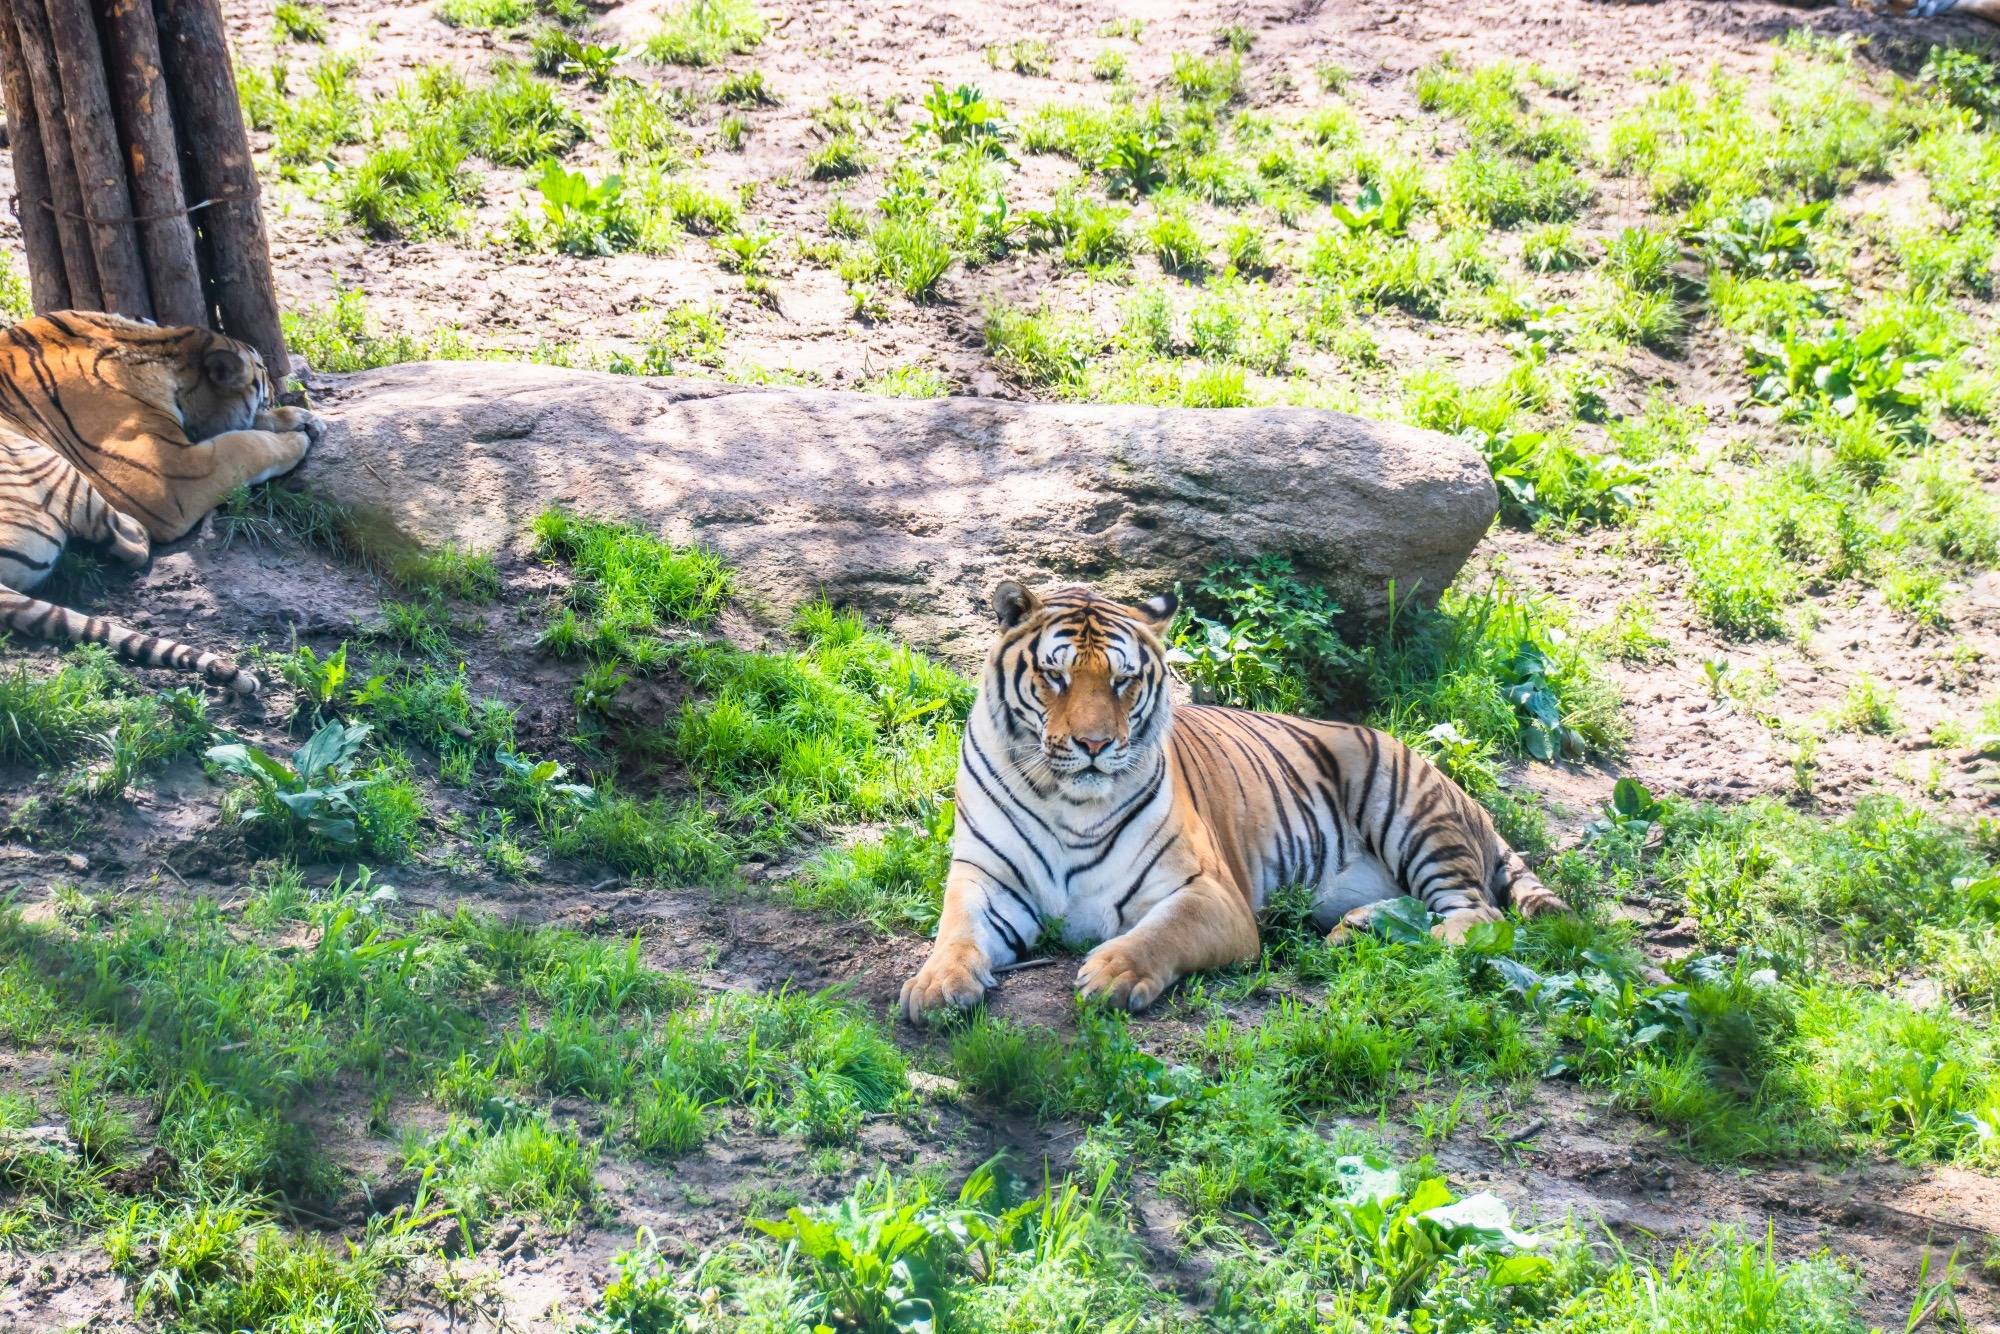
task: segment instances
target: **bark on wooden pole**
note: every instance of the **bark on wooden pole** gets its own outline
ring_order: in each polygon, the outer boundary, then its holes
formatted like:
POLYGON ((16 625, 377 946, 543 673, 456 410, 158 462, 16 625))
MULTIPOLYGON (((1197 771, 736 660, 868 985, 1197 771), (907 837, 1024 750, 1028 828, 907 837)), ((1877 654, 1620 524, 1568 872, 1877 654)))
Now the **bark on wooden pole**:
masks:
POLYGON ((55 224, 63 257, 69 301, 79 309, 103 309, 102 300, 91 243, 84 224, 83 203, 70 152, 62 94, 46 15, 40 0, 11 0, 20 57, 29 77, 41 131, 55 224))
POLYGON ((211 321, 196 257, 193 226, 188 215, 172 112, 165 81, 151 0, 97 0, 106 45, 105 66, 114 99, 155 319, 164 324, 205 326, 211 321))
POLYGON ((247 135, 243 122, 221 13, 216 0, 153 0, 163 70, 180 125, 188 187, 195 202, 211 202, 193 217, 205 240, 215 301, 224 331, 258 348, 271 374, 281 380, 290 371, 275 300, 267 237, 247 135))
POLYGON ((11 5, 0 0, 0 89, 4 90, 16 189, 15 207, 23 237, 34 308, 39 313, 71 306, 71 301, 42 142, 42 131, 27 70, 21 58, 11 5))
POLYGON ((53 39, 73 157, 85 210, 104 310, 150 320, 154 312, 140 249, 124 161, 119 149, 116 126, 95 22, 86 0, 44 0, 53 39))

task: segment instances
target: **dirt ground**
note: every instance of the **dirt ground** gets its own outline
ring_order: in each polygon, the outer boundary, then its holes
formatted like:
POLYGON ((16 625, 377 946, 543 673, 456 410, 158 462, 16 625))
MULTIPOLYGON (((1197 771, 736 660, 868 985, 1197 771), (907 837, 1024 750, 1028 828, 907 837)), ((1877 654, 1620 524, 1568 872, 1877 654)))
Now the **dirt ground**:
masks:
MULTIPOLYGON (((902 104, 874 137, 887 156, 928 82, 977 84, 1012 108, 1100 95, 1088 69, 1106 19, 1144 18, 1146 42, 1125 44, 1135 85, 1158 83, 1173 51, 1206 48, 1225 23, 1256 32, 1246 71, 1259 107, 1303 109, 1317 64, 1334 60, 1355 76, 1346 97, 1369 122, 1410 121, 1409 74, 1441 53, 1532 61, 1579 76, 1572 109, 1597 128, 1638 95, 1634 69, 1661 63, 1767 77, 1770 41, 1791 27, 1874 38, 1870 60, 1907 60, 1911 26, 1841 8, 1683 0, 1636 4, 1486 0, 1431 6, 1339 0, 1249 4, 1021 0, 973 5, 785 0, 751 63, 767 73, 780 102, 753 110, 746 152, 722 150, 711 105, 692 124, 700 177, 724 191, 755 187, 750 214, 787 237, 823 237, 830 186, 806 179, 799 165, 819 135, 809 112, 835 90, 902 104), (990 68, 985 49, 1026 37, 1048 38, 1058 55, 1046 79, 990 68)), ((1528 766, 1510 778, 1550 798, 1558 847, 1571 842, 1622 772, 1661 792, 1727 802, 1796 791, 1792 756, 1742 701, 1713 695, 1703 661, 1727 656, 1733 675, 1767 682, 1756 708, 1794 719, 1832 706, 1863 673, 1894 686, 1905 726, 1895 737, 1834 734, 1817 753, 1816 810, 1837 814, 1868 790, 1900 791, 1961 815, 1995 814, 1996 763, 1927 746, 1930 723, 1964 715, 2000 683, 2000 576, 1989 570, 1958 591, 1950 629, 1911 633, 1869 594, 1810 597, 1819 625, 1801 644, 1729 645, 1698 624, 1670 571, 1616 533, 1552 537, 1496 528, 1473 562, 1562 597, 1591 626, 1643 587, 1673 652, 1665 665, 1614 665, 1632 738, 1617 767, 1528 766)), ((484 242, 522 202, 524 173, 482 167, 487 186, 469 239, 379 243, 333 229, 307 192, 275 181, 267 191, 283 304, 300 311, 360 289, 385 330, 457 329, 476 345, 523 354, 554 343, 615 350, 643 339, 649 311, 689 302, 714 306, 727 322, 726 371, 785 371, 833 387, 854 387, 891 366, 930 365, 968 394, 1020 395, 982 349, 981 304, 989 296, 1088 302, 1084 281, 1035 256, 1008 257, 971 279, 954 269, 935 305, 894 302, 885 318, 857 323, 838 279, 785 248, 770 302, 751 296, 695 242, 676 255, 576 259, 484 242)), ((2000 1330, 2000 1279, 1976 1268, 2000 1237, 2000 1188, 1961 1169, 1874 1163, 1742 1168, 1697 1163, 1663 1144, 1661 1133, 1562 1084, 1542 1084, 1535 1104, 1504 1109, 1498 1136, 1463 1129, 1435 1152, 1458 1185, 1496 1190, 1532 1217, 1575 1216, 1636 1246, 1694 1238, 1719 1221, 1766 1227, 1785 1256, 1827 1249, 1852 1258, 1868 1283, 1867 1318, 1893 1328, 1907 1321, 1925 1269, 1956 1249, 1968 1269, 1958 1301, 1976 1329, 2000 1330)), ((420 859, 391 877, 408 904, 483 908, 532 920, 644 933, 650 960, 718 988, 841 985, 883 1015, 926 944, 805 916, 745 892, 653 891, 556 863, 508 881, 420 859)), ((398 1329, 541 1328, 552 1304, 577 1311, 602 1287, 611 1255, 647 1224, 690 1255, 739 1228, 746 1199, 800 1177, 803 1165, 723 1133, 669 1175, 606 1155, 613 1220, 555 1247, 526 1234, 487 1251, 498 1281, 483 1310, 408 1312, 398 1329)), ((131 895, 228 896, 243 883, 249 858, 215 831, 213 788, 186 762, 131 800, 92 812, 31 799, 29 774, 0 772, 0 877, 31 911, 60 884, 131 895)), ((370 575, 306 550, 226 548, 207 531, 84 604, 201 645, 334 646, 375 627, 384 588, 370 575)), ((463 645, 471 687, 517 706, 524 744, 562 754, 574 674, 538 659, 531 646, 554 576, 517 552, 501 562, 506 594, 463 645)), ((144 1328, 97 1248, 49 1255, 0 1255, 0 1328, 144 1328)), ((334 45, 368 43, 361 86, 379 93, 433 60, 477 70, 522 44, 438 24, 428 4, 330 0, 334 45)), ((1495 337, 1386 317, 1380 330, 1386 366, 1335 375, 1364 398, 1386 397, 1409 368, 1431 362, 1473 372, 1504 355, 1495 337)), ((1708 389, 1716 442, 1761 429, 1737 410, 1741 377, 1729 350, 1695 345, 1667 371, 1635 355, 1614 391, 1633 405, 1660 379, 1708 389)), ((928 1141, 974 1164, 1003 1144, 1063 1163, 1075 1129, 1019 1125, 942 1099, 928 1141)), ((993 1002, 1000 1015, 1070 1026, 1070 968, 1061 962, 1008 976, 993 1002)), ((269 4, 225 3, 243 64, 265 64, 273 54, 269 4)), ((270 744, 285 737, 274 706, 217 706, 217 721, 270 744)), ((904 1127, 871 1124, 861 1162, 906 1161, 921 1147, 904 1127)), ((1017 207, 1044 203, 1070 169, 1024 157, 1017 207)), ((1156 1196, 1141 1207, 1161 1273, 1176 1272, 1170 1217, 1156 1196)), ((364 1108, 331 1109, 327 1131, 358 1155, 370 1154, 364 1108)), ((1638 211, 1613 191, 1579 230, 1604 236, 1638 211)), ((600 32, 642 34, 652 26, 644 3, 600 13, 600 32)), ((1679 922, 1631 904, 1659 951, 1672 950, 1679 922)), ((35 1080, 34 1057, 0 1049, 0 1083, 35 1080)), ((50 650, 14 643, 0 650, 0 667, 50 650)), ((715 74, 652 70, 647 77, 705 85, 715 74)), ((1990 447, 1976 465, 1989 492, 2000 480, 1990 447)), ((0 218, 0 241, 19 253, 13 220, 0 218)), ((1170 1013, 1152 1031, 1163 1044, 1178 1036, 1170 1013)), ((316 393, 337 402, 339 382, 314 377, 316 393)), ((597 96, 572 88, 569 96, 594 115, 597 96)), ((601 145, 577 159, 607 169, 601 145)))

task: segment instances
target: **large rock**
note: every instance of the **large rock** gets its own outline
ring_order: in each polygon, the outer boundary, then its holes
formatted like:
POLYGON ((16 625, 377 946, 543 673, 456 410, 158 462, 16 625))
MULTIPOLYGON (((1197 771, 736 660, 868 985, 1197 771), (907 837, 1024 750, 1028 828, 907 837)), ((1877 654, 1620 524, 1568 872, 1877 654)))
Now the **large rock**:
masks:
POLYGON ((1433 599, 1450 581, 1494 518, 1497 494, 1479 454, 1445 435, 1323 411, 1279 408, 1203 410, 1025 404, 987 399, 895 400, 848 393, 622 377, 513 362, 418 363, 331 379, 319 399, 332 428, 300 472, 305 485, 422 543, 498 547, 520 542, 533 515, 554 504, 629 522, 722 552, 773 605, 786 606, 821 592, 873 615, 910 640, 962 657, 977 656, 987 638, 986 593, 1000 577, 1092 581, 1119 595, 1143 596, 1197 577, 1222 559, 1283 553, 1363 617, 1380 612, 1388 583, 1433 599))

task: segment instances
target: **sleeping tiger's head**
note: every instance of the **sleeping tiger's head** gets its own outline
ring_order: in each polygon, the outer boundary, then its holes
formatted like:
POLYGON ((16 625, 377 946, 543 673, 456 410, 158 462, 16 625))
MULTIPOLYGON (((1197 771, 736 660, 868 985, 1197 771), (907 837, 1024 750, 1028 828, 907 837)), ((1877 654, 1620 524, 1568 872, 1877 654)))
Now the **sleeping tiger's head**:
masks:
POLYGON ((205 330, 189 331, 195 341, 205 336, 207 345, 194 349, 178 399, 189 439, 205 439, 225 431, 251 428, 258 414, 273 405, 274 397, 271 381, 259 352, 245 343, 205 330))
POLYGON ((100 416, 110 424, 127 419, 134 398, 148 405, 178 411, 187 440, 200 441, 228 431, 247 429, 274 400, 272 383, 259 353, 247 344, 203 328, 161 326, 100 312, 60 311, 22 324, 9 333, 18 344, 23 338, 34 340, 55 372, 64 409, 80 430, 95 437, 100 416))
POLYGON ((1015 762, 1030 773, 1042 768, 1075 797, 1108 796, 1116 778, 1164 743, 1170 719, 1169 676, 1159 636, 1174 614, 1177 601, 1167 594, 1131 607, 1079 586, 1060 587, 1042 597, 1017 582, 1004 581, 994 590, 993 609, 1003 631, 989 658, 986 690, 1014 749, 1015 762))

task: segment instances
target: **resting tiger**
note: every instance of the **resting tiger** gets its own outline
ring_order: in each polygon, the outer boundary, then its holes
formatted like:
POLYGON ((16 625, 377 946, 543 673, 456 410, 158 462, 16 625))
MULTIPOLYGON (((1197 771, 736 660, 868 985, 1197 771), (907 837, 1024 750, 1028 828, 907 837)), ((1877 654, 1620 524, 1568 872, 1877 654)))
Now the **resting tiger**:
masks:
POLYGON ((1081 993, 1142 1010, 1185 974, 1253 959, 1259 952, 1257 913, 1278 887, 1301 883, 1313 890, 1315 923, 1338 933, 1365 925, 1379 903, 1409 893, 1442 917, 1434 933, 1453 942, 1509 905, 1526 915, 1566 910, 1499 835, 1486 812, 1425 758, 1385 734, 1358 726, 1209 706, 1172 707, 1160 634, 1175 610, 1171 597, 1127 607, 1080 587, 1058 588, 1045 598, 1008 581, 993 596, 1000 627, 962 741, 952 858, 935 945, 926 964, 902 989, 906 1016, 979 1002, 999 967, 1022 957, 1054 918, 1072 941, 1098 941, 1077 972, 1081 993))
POLYGON ((274 406, 271 382, 258 352, 243 343, 197 328, 165 328, 106 314, 65 311, 30 319, 0 334, 0 627, 43 638, 101 643, 136 663, 198 671, 211 682, 254 694, 259 682, 229 659, 26 596, 50 573, 70 540, 100 545, 121 563, 137 566, 148 560, 152 543, 176 540, 191 531, 230 490, 289 472, 324 431, 318 418, 302 409, 274 406))

